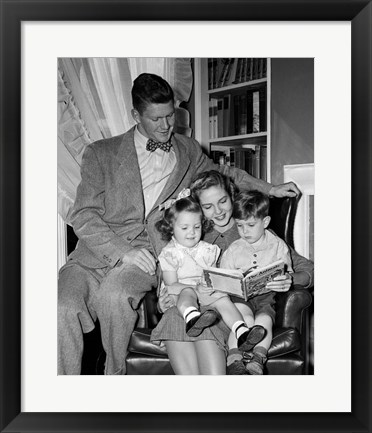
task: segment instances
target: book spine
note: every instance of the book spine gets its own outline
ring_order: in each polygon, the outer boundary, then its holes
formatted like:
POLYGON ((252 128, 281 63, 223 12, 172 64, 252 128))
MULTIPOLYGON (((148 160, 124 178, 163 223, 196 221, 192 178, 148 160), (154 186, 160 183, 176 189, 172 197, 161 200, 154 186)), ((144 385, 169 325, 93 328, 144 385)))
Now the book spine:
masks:
POLYGON ((223 99, 223 136, 229 136, 230 134, 230 129, 231 113, 232 112, 229 112, 234 110, 230 110, 231 100, 231 95, 225 95, 223 99))
POLYGON ((253 176, 259 179, 261 178, 260 162, 261 156, 261 146, 259 145, 255 145, 254 156, 254 172, 253 176))
POLYGON ((222 85, 224 86, 228 86, 232 81, 231 76, 232 78, 232 73, 234 62, 234 58, 229 58, 228 60, 228 64, 227 68, 222 85))
POLYGON ((213 99, 209 100, 209 136, 210 138, 214 138, 213 133, 214 133, 213 126, 213 99))
POLYGON ((217 88, 218 72, 218 60, 217 58, 213 58, 212 61, 212 77, 213 75, 212 84, 212 89, 213 89, 217 88))
POLYGON ((240 135, 247 134, 247 96, 246 94, 242 94, 241 96, 240 94, 239 107, 239 133, 240 135))
POLYGON ((265 181, 267 181, 267 147, 265 146, 261 146, 260 153, 261 153, 260 162, 260 178, 265 181))
POLYGON ((261 88, 259 91, 259 114, 260 132, 261 132, 267 131, 267 97, 266 86, 265 88, 261 88))
POLYGON ((242 58, 238 58, 236 63, 236 67, 235 71, 234 80, 232 83, 232 84, 236 84, 240 83, 240 78, 242 66, 242 58))
POLYGON ((247 134, 251 134, 253 131, 253 91, 249 90, 247 92, 247 103, 246 101, 247 107, 247 134))
POLYGON ((223 137, 223 98, 219 98, 217 101, 217 137, 223 137))
POLYGON ((208 58, 208 90, 211 90, 213 87, 213 60, 212 58, 208 58))
POLYGON ((229 63, 229 59, 227 58, 222 58, 220 63, 221 67, 220 67, 218 83, 218 88, 223 87, 227 72, 229 63))
POLYGON ((254 91, 253 94, 253 133, 256 133, 260 131, 260 106, 259 95, 259 91, 254 91))
POLYGON ((242 68, 240 76, 240 82, 245 82, 247 79, 246 74, 247 76, 247 71, 248 59, 246 58, 244 58, 242 62, 242 68))

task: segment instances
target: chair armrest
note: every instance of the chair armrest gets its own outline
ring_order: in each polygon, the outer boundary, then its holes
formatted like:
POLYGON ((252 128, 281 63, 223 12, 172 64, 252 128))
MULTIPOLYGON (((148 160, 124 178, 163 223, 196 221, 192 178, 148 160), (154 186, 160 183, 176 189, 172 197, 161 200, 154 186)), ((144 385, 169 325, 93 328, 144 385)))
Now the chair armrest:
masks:
POLYGON ((144 314, 144 318, 145 318, 143 327, 151 329, 155 328, 159 321, 162 315, 157 308, 157 303, 158 299, 157 297, 156 290, 151 290, 153 291, 147 292, 143 300, 144 314))
POLYGON ((295 286, 286 293, 276 293, 276 320, 275 327, 289 328, 289 327, 297 329, 301 334, 302 330, 302 327, 304 311, 312 304, 312 297, 308 290, 303 288, 300 286, 295 286))

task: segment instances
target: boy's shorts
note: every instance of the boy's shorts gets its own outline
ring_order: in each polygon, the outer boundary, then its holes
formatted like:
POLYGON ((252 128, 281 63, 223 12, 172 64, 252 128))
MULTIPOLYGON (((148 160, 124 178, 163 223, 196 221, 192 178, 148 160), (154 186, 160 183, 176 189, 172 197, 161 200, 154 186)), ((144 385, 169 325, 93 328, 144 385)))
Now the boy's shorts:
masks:
POLYGON ((273 324, 275 323, 275 319, 276 313, 274 308, 275 304, 275 292, 270 292, 260 295, 256 296, 245 301, 244 299, 231 296, 231 300, 235 303, 242 303, 248 306, 252 311, 255 317, 259 314, 265 314, 272 318, 273 324))

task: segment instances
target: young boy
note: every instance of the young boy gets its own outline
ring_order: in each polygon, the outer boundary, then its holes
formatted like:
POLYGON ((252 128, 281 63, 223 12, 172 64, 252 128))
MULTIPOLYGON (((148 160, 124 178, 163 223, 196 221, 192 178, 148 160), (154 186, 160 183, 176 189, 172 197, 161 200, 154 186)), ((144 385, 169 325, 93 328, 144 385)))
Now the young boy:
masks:
MULTIPOLYGON (((289 250, 285 242, 270 231, 266 230, 270 222, 269 209, 269 197, 258 191, 250 191, 238 194, 233 204, 233 216, 236 222, 240 238, 231 244, 224 254, 221 260, 221 268, 246 270, 252 267, 262 267, 278 260, 283 260, 287 268, 287 272, 293 272, 289 250)), ((271 292, 256 296, 245 301, 234 298, 236 305, 241 312, 249 328, 255 325, 262 325, 267 331, 265 338, 254 347, 250 359, 245 367, 249 374, 262 375, 264 366, 267 359, 267 352, 272 342, 272 329, 275 319, 275 292, 271 292)), ((242 358, 237 359, 238 353, 235 349, 231 349, 229 353, 227 374, 236 374, 228 370, 240 367, 229 361, 242 362, 242 358)))

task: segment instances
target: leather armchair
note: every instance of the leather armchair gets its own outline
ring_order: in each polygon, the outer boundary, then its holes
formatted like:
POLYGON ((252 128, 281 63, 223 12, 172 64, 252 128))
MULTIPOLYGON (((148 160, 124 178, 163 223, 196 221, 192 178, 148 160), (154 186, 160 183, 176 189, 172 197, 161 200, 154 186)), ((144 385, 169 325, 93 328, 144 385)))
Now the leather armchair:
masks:
MULTIPOLYGON (((295 287, 286 293, 279 293, 276 298, 277 317, 273 333, 273 341, 268 353, 268 360, 266 366, 268 374, 288 374, 293 375, 308 374, 308 360, 307 347, 309 339, 308 333, 307 316, 306 312, 312 301, 310 293, 302 288, 295 287)), ((142 308, 142 318, 144 326, 137 327, 132 335, 127 358, 127 375, 153 375, 174 374, 165 349, 150 342, 151 329, 156 326, 159 316, 156 310, 156 294, 152 291, 145 298, 142 308)))
MULTIPOLYGON (((276 298, 276 321, 273 331, 273 341, 268 353, 268 360, 266 366, 266 373, 274 375, 292 375, 311 374, 311 354, 309 354, 310 332, 310 325, 309 309, 312 303, 312 296, 309 291, 299 286, 294 287, 286 293, 277 293, 276 298)), ((158 322, 161 316, 157 309, 157 298, 154 290, 146 295, 139 309, 139 320, 131 338, 127 360, 127 375, 163 375, 174 374, 165 349, 151 343, 150 336, 152 330, 158 322)), ((286 199, 271 199, 271 219, 270 227, 293 248, 293 228, 298 198, 286 199)), ((105 355, 101 341, 99 323, 97 319, 95 331, 84 335, 84 349, 82 374, 103 374, 105 355)))
MULTIPOLYGON (((299 286, 295 287, 286 293, 277 293, 276 298, 276 321, 273 331, 273 341, 268 353, 268 360, 266 366, 266 373, 276 375, 300 375, 309 373, 309 323, 308 308, 312 302, 312 297, 307 290, 299 286)), ((155 292, 150 292, 146 296, 141 306, 139 323, 132 336, 129 347, 129 352, 126 362, 128 375, 155 375, 174 374, 165 349, 151 343, 150 338, 151 331, 156 325, 160 317, 156 307, 157 298, 155 292)), ((298 199, 276 199, 272 200, 271 212, 272 220, 270 227, 293 247, 293 225, 298 199)))

